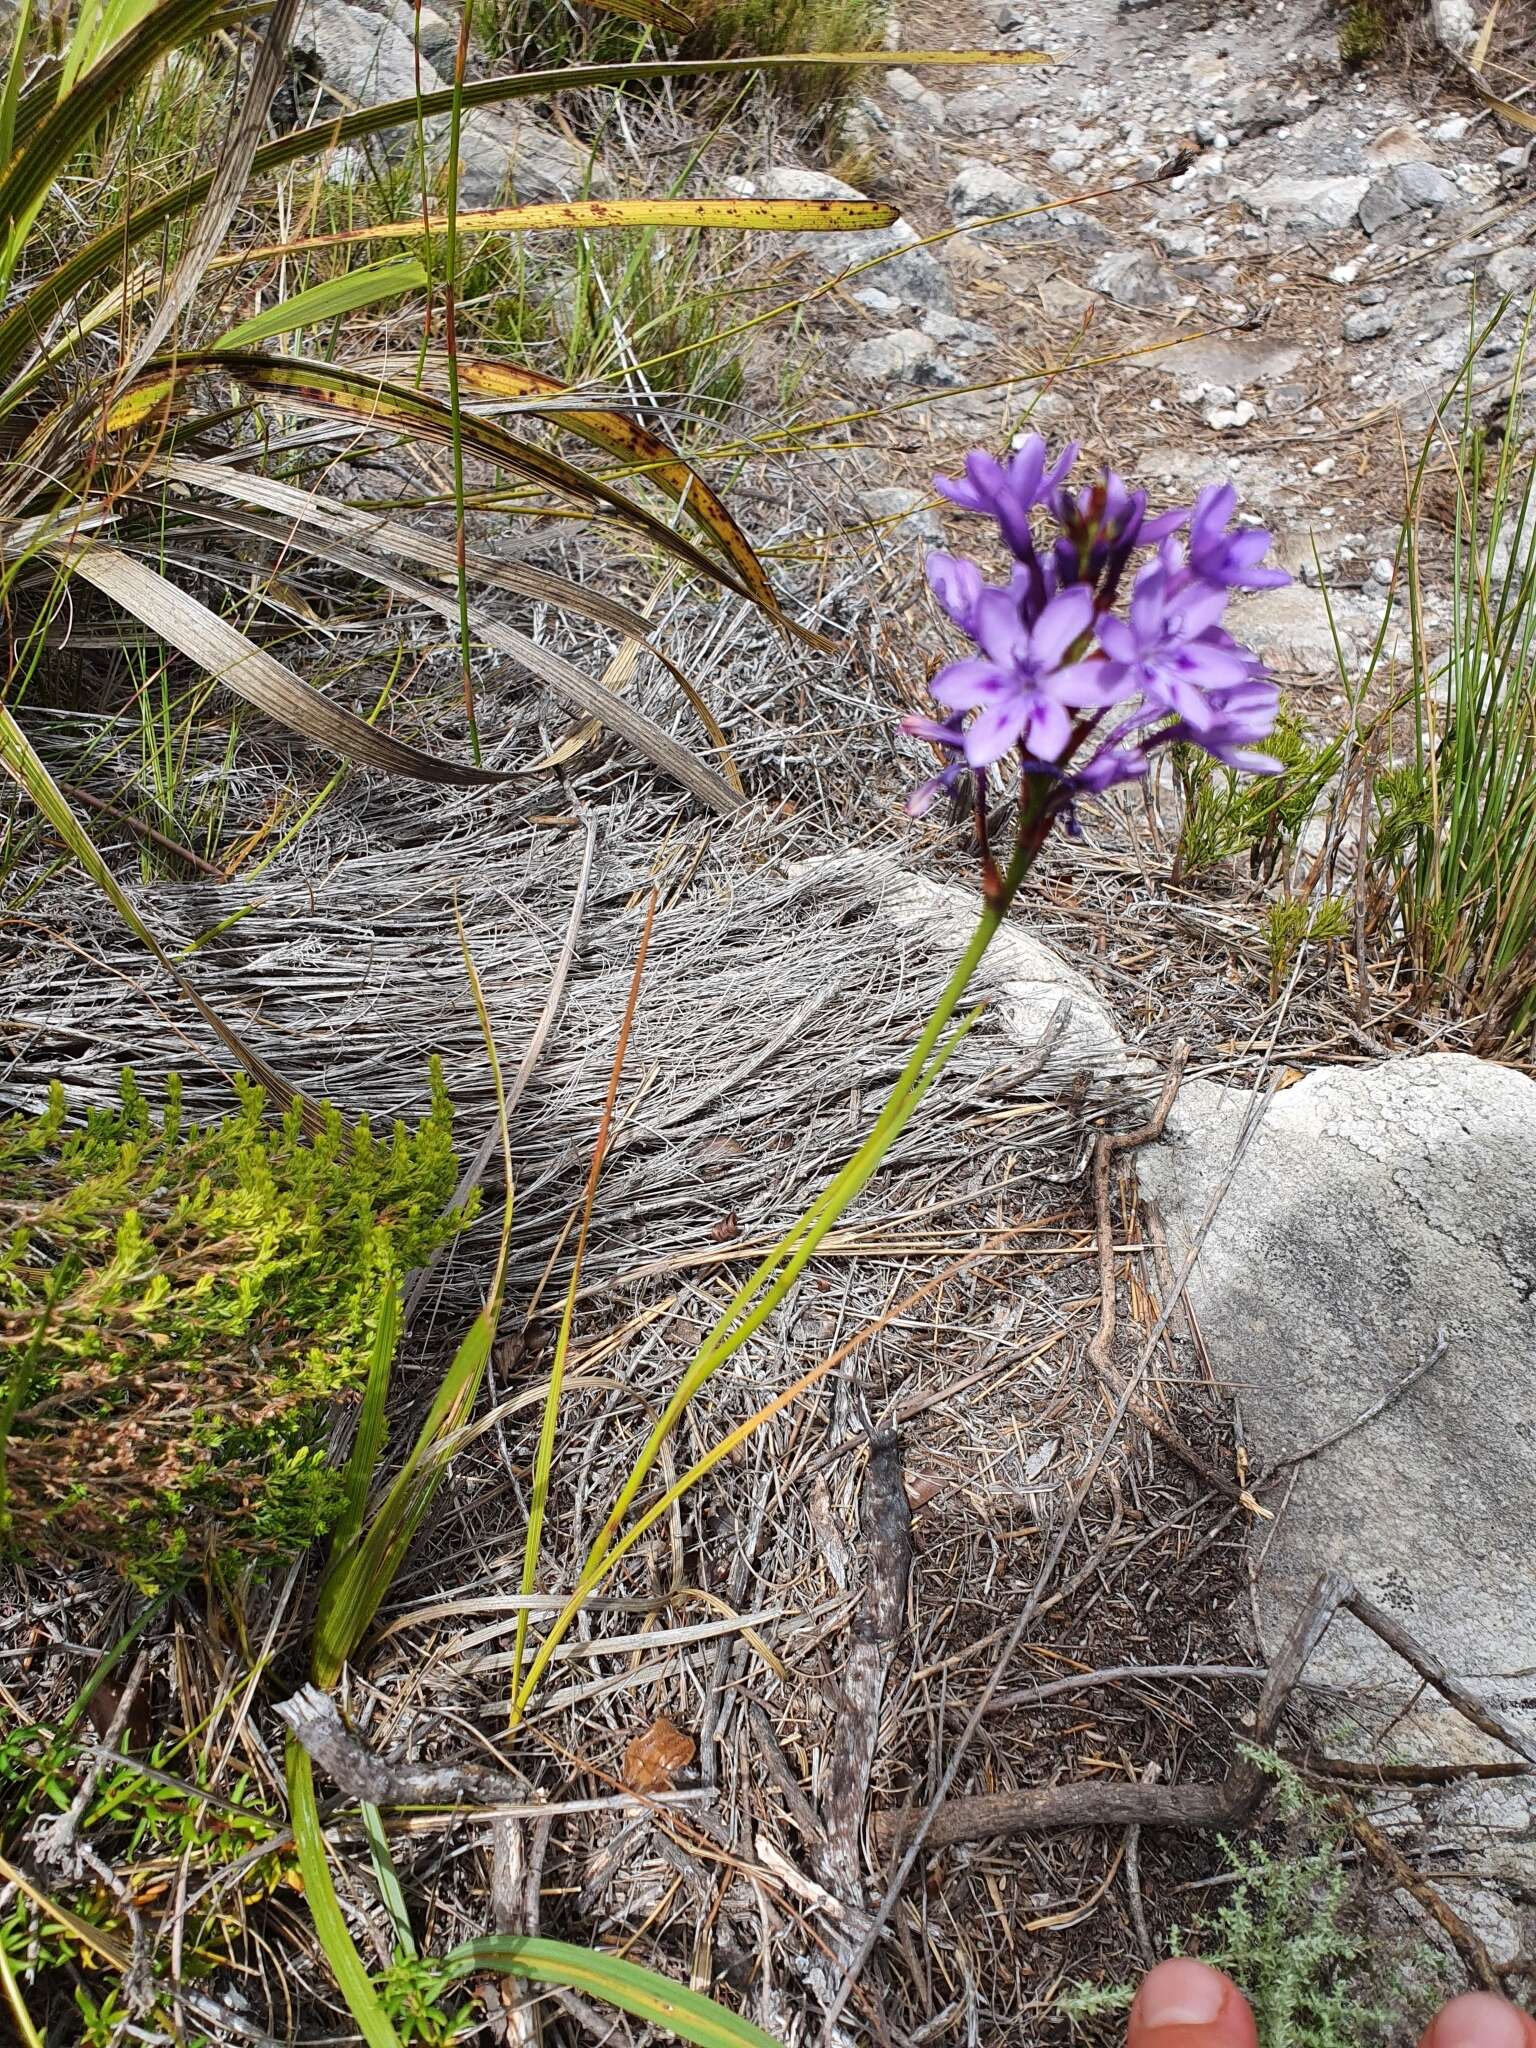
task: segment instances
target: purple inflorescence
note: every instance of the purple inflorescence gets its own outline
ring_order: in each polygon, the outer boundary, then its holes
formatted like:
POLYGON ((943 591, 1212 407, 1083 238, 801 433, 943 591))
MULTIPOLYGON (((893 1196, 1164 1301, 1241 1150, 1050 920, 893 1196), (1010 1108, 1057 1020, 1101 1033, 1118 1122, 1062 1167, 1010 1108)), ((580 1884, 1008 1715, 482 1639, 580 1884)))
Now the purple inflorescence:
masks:
POLYGON ((927 580, 939 605, 977 650, 938 671, 930 687, 947 718, 906 718, 903 730, 940 748, 949 758, 909 801, 921 811, 942 791, 1015 757, 1021 773, 1050 779, 1053 811, 1069 811, 1074 799, 1144 775, 1152 749, 1174 742, 1193 743, 1240 773, 1274 773, 1280 765, 1260 749, 1275 724, 1279 695, 1256 656, 1234 639, 1221 622, 1232 592, 1279 587, 1290 580, 1282 570, 1262 565, 1272 540, 1265 530, 1232 525, 1237 496, 1230 484, 1204 490, 1192 506, 1148 517, 1146 496, 1110 471, 1081 489, 1067 486, 1075 446, 1051 463, 1042 437, 1026 436, 1006 464, 981 449, 967 456, 961 479, 935 479, 941 496, 994 522, 1014 562, 1006 585, 990 584, 976 561, 942 551, 929 555, 927 580))

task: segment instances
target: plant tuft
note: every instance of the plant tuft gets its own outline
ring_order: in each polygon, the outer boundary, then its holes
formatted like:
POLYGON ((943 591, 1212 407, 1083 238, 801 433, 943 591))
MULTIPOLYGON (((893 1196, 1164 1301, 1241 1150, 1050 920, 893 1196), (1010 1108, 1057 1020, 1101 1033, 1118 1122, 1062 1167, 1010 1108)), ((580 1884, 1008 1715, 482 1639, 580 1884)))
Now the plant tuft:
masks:
POLYGON ((326 1109, 314 1137, 305 1137, 298 1110, 272 1125, 261 1090, 241 1081, 238 1111, 211 1127, 186 1126, 174 1076, 159 1117, 125 1070, 119 1103, 69 1130, 60 1087, 43 1115, 0 1121, 0 1331, 7 1361, 0 1371, 0 1544, 13 1553, 65 1563, 105 1559, 150 1588, 217 1554, 224 1563, 294 1556, 334 1523, 342 1484, 326 1453, 335 1404, 360 1390, 382 1306, 399 1281, 465 1220, 447 1207, 456 1180, 449 1103, 434 1066, 430 1112, 414 1131, 398 1124, 388 1141, 326 1109))

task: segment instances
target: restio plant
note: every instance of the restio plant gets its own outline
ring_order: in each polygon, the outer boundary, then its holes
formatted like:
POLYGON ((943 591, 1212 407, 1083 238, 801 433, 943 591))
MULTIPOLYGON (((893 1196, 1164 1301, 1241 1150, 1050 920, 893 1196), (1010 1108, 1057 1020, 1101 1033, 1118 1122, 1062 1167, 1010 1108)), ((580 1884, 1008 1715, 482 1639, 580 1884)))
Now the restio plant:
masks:
POLYGON ((238 1111, 210 1127, 184 1123, 175 1078, 158 1117, 126 1073, 119 1104, 67 1129, 62 1089, 43 1115, 0 1121, 0 1545, 29 1560, 107 1561, 150 1589, 215 1560, 221 1570, 294 1557, 334 1525, 342 1505, 341 1477, 326 1454, 337 1404, 360 1396, 388 1295, 463 1222, 449 1207, 456 1174, 449 1103, 435 1068, 428 1116, 382 1140, 328 1108, 309 1137, 296 1108, 273 1125, 261 1090, 242 1081, 238 1111))
MULTIPOLYGON (((1528 1048, 1536 1031, 1536 455, 1513 413, 1502 432, 1492 436, 1476 414, 1472 369, 1493 325, 1509 311, 1503 305, 1491 320, 1478 320, 1459 384, 1432 424, 1416 470, 1398 555, 1405 569, 1409 686, 1399 719, 1385 723, 1381 765, 1374 781, 1370 843, 1373 927, 1404 952, 1419 1002, 1440 1004, 1465 1021, 1476 1050, 1528 1048), (1432 482, 1450 495, 1453 556, 1450 622, 1443 644, 1426 625, 1422 565, 1425 495, 1432 482)), ((1523 391, 1530 330, 1528 312, 1514 357, 1514 391, 1523 391)), ((1372 666, 1385 660, 1379 642, 1372 666)))

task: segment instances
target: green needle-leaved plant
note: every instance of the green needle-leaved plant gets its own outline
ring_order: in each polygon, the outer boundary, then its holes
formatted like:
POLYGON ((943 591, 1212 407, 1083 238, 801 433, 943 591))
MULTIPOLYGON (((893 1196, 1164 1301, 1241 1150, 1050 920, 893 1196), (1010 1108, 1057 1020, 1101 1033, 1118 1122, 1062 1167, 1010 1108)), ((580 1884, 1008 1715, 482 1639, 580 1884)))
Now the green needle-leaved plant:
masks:
POLYGON ((30 1558, 108 1560, 146 1587, 165 1582, 216 1551, 224 1563, 291 1557, 332 1526, 343 1511, 342 1477, 326 1455, 337 1404, 362 1391, 382 1309, 404 1272, 422 1263, 463 1219, 448 1210, 456 1178, 449 1103, 434 1069, 431 1111, 414 1131, 399 1125, 387 1140, 327 1109, 307 1137, 296 1110, 273 1126, 260 1090, 242 1083, 237 1112, 207 1128, 183 1123, 175 1083, 158 1117, 125 1073, 119 1107, 91 1112, 80 1129, 67 1129, 62 1089, 43 1115, 0 1121, 0 1544, 30 1558))

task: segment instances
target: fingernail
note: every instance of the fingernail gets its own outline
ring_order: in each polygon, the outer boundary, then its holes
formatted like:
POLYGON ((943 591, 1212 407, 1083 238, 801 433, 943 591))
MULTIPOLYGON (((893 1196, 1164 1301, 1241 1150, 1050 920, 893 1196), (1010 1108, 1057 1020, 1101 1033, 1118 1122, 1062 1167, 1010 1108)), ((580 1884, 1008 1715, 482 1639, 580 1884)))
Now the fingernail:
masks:
MULTIPOLYGON (((1137 2015, 1143 2028, 1151 2030, 1178 2025, 1203 2025, 1216 2020, 1227 1998, 1228 1982, 1214 1970, 1191 1958, 1174 1958, 1157 1965, 1146 1977, 1136 1999, 1137 2015)), ((1462 2043, 1442 2044, 1437 2040, 1434 2048, 1462 2048, 1462 2043)), ((1506 2048, 1502 2040, 1495 2048, 1506 2048)))
POLYGON ((1525 2023, 1517 2007, 1488 1993, 1468 1993, 1454 2000, 1443 2009, 1426 2036, 1426 2048, 1527 2048, 1528 2036, 1525 2023))

